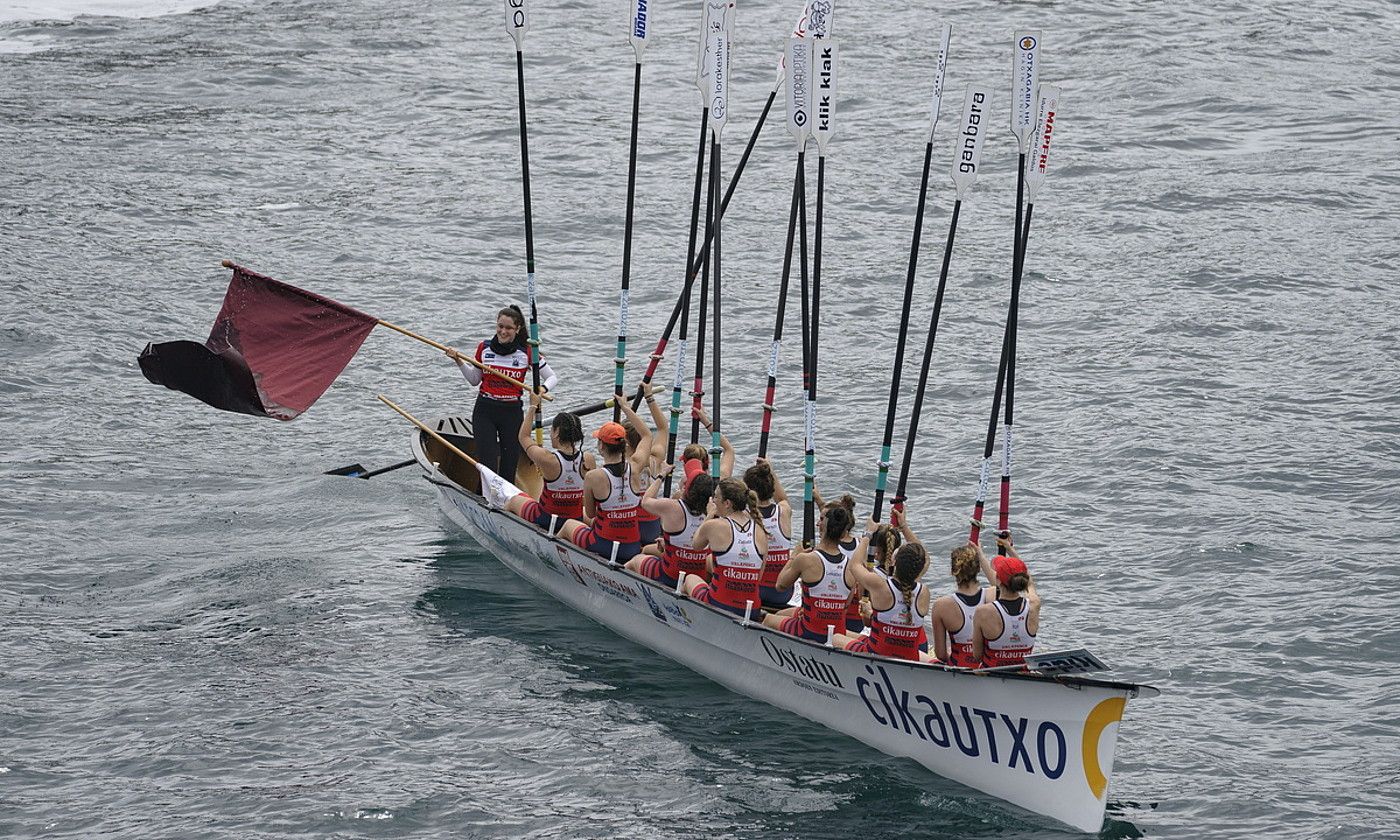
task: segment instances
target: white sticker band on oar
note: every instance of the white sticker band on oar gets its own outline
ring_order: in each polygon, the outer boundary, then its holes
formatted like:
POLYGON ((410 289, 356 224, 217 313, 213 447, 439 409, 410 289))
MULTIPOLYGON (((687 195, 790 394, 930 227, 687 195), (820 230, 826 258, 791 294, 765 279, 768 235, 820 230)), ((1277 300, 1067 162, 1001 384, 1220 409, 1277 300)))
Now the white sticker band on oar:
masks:
POLYGON ((787 128, 796 140, 799 152, 805 149, 811 129, 811 98, 813 78, 812 69, 812 41, 801 37, 794 37, 789 40, 786 58, 788 67, 787 128))
POLYGON ((813 93, 814 103, 814 116, 813 135, 817 143, 820 156, 825 156, 827 146, 833 134, 837 88, 838 45, 836 39, 826 38, 813 41, 813 63, 815 88, 813 93))
POLYGON ((941 31, 939 51, 937 55, 931 109, 931 114, 929 130, 929 140, 932 141, 939 119, 944 87, 944 83, 952 29, 950 24, 944 24, 941 31))
POLYGON ((529 18, 526 8, 526 0, 505 0, 505 11, 507 28, 514 40, 517 51, 522 51, 525 33, 528 29, 529 18))
POLYGON ((708 79, 708 104, 712 136, 718 143, 727 120, 729 45, 728 35, 723 31, 712 31, 707 48, 707 53, 710 63, 710 71, 708 79))
POLYGON ((969 85, 966 90, 962 114, 954 144, 954 153, 951 175, 959 202, 965 198, 975 183, 980 163, 980 155, 989 122, 988 94, 976 85, 969 85))
POLYGON ((1026 186, 1029 203, 1034 203, 1038 192, 1046 177, 1060 90, 1056 85, 1040 85, 1037 127, 1027 165, 1026 186))
POLYGON ((1032 134, 1035 128, 1038 55, 1040 32, 1036 30, 1025 30, 1016 32, 1013 55, 1011 131, 1017 137, 1020 154, 1027 153, 1032 134))
POLYGON ((629 19, 628 40, 634 50, 637 63, 641 63, 646 46, 650 29, 649 10, 649 0, 631 0, 629 4, 630 15, 629 19))

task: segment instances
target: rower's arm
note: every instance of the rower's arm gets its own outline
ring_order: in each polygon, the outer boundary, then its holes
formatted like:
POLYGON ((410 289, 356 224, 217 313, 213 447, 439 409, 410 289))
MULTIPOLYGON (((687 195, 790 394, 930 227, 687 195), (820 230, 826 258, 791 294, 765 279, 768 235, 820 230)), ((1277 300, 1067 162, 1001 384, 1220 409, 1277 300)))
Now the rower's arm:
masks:
POLYGON ((633 468, 639 472, 647 469, 650 465, 652 435, 651 431, 636 412, 632 408, 629 400, 624 400, 621 405, 622 411, 627 418, 633 429, 637 431, 639 438, 631 460, 633 468))
POLYGON ((975 667, 979 667, 985 652, 985 642, 981 626, 983 613, 983 609, 980 605, 973 615, 973 625, 971 637, 972 657, 975 667))
POLYGON ((941 612, 938 608, 941 604, 935 603, 932 613, 932 632, 935 657, 940 661, 947 662, 949 654, 948 629, 944 623, 941 612))
POLYGON ((595 492, 598 482, 597 480, 599 476, 594 472, 590 472, 586 477, 583 498, 584 515, 585 523, 591 525, 596 515, 596 511, 597 501, 595 497, 595 492))
POLYGON ((811 555, 807 551, 793 555, 780 572, 777 580, 776 589, 787 589, 794 585, 801 577, 805 565, 811 555))

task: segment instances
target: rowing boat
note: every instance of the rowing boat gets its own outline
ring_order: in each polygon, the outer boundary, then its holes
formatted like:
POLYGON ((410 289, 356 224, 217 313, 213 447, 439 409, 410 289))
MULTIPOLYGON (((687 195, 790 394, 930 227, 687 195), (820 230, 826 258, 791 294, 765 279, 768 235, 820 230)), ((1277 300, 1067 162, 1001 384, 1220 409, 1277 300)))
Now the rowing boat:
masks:
MULTIPOLYGON (((1017 807, 1089 833, 1101 830, 1118 732, 1127 700, 1158 695, 1154 687, 1059 673, 977 672, 852 653, 790 636, 695 601, 556 538, 487 502, 477 470, 426 432, 412 434, 411 453, 436 491, 439 506, 447 518, 517 575, 601 625, 724 686, 847 735, 892 756, 910 758, 935 773, 1017 807)), ((465 417, 447 417, 427 423, 453 445, 471 452, 471 424, 465 417)))

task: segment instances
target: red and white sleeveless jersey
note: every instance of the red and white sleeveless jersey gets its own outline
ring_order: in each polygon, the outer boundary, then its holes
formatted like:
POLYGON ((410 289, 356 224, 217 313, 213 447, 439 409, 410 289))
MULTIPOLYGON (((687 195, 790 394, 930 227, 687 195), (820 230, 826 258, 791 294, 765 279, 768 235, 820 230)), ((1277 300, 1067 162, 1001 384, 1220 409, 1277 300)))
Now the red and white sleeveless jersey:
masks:
POLYGON ((973 658, 972 637, 975 610, 982 603, 987 602, 991 589, 983 588, 980 592, 978 605, 968 606, 956 591, 950 596, 963 615, 963 622, 959 630, 948 633, 950 647, 949 664, 961 667, 977 667, 977 661, 973 658))
POLYGON ((924 623, 926 616, 918 611, 918 602, 925 586, 917 582, 907 601, 893 580, 886 579, 885 583, 894 598, 894 605, 889 610, 876 610, 871 620, 870 651, 879 655, 919 661, 919 645, 925 641, 924 623))
POLYGON ((780 506, 776 502, 768 506, 761 506, 759 510, 763 518, 763 524, 768 535, 768 547, 763 574, 759 584, 764 587, 776 588, 778 577, 790 558, 792 548, 794 541, 790 535, 782 531, 780 519, 780 506))
POLYGON ((604 467, 609 481, 609 493, 606 499, 597 501, 595 508, 594 531, 598 537, 620 543, 636 543, 640 541, 637 515, 641 499, 632 487, 630 464, 625 464, 621 476, 604 467))
POLYGON ((663 531, 663 567, 666 577, 677 578, 683 573, 693 574, 708 580, 708 561, 711 554, 710 549, 696 549, 691 546, 696 531, 706 518, 705 514, 695 515, 680 500, 672 500, 680 505, 685 516, 685 524, 679 532, 663 531))
POLYGON ((732 519, 728 519, 732 534, 732 540, 729 549, 714 554, 714 572, 710 582, 715 600, 739 610, 745 609, 746 601, 752 601, 756 608, 759 604, 759 581, 765 559, 757 553, 754 535, 755 524, 752 520, 744 526, 740 526, 732 519))
POLYGON ((845 576, 849 559, 839 552, 831 556, 817 548, 816 553, 823 562, 823 577, 817 584, 811 585, 802 580, 802 601, 799 613, 802 629, 812 635, 825 636, 830 625, 839 633, 844 633, 846 612, 853 590, 846 582, 845 576))
POLYGON ((555 450, 553 454, 560 466, 560 477, 552 481, 545 478, 539 502, 546 513, 558 516, 562 519, 568 518, 582 520, 584 487, 583 456, 581 452, 576 452, 572 459, 555 450))
POLYGON ((1019 613, 1011 615, 1002 601, 998 599, 992 602, 1001 616, 1003 624, 1003 632, 995 639, 986 640, 984 647, 983 666, 988 667, 1023 664, 1025 658, 1033 651, 1036 635, 1029 632, 1027 624, 1029 613, 1029 603, 1022 598, 1019 613))

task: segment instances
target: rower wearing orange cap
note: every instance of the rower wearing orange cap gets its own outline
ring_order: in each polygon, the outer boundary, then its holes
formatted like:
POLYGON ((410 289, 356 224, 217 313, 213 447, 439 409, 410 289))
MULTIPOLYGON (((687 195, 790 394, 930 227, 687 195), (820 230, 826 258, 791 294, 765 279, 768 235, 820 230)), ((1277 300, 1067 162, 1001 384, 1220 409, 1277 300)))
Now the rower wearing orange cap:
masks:
POLYGON ((991 570, 998 585, 997 598, 991 602, 978 606, 974 614, 971 656, 985 667, 1020 665, 1033 650, 1038 627, 1041 602, 1026 566, 1013 547, 1009 532, 1003 532, 997 537, 998 555, 992 559, 991 570))

